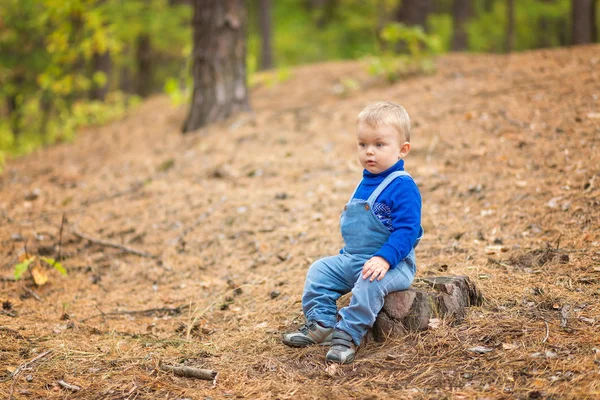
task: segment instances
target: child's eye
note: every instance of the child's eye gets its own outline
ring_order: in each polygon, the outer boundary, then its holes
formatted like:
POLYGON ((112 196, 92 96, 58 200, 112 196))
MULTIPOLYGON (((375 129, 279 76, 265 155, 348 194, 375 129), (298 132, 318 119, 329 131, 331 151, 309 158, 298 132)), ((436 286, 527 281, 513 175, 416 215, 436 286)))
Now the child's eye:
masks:
POLYGON ((363 147, 362 148, 366 147, 366 144, 364 143, 359 143, 359 147, 363 147))
POLYGON ((378 143, 377 142, 376 147, 382 147, 385 145, 382 143, 378 143))

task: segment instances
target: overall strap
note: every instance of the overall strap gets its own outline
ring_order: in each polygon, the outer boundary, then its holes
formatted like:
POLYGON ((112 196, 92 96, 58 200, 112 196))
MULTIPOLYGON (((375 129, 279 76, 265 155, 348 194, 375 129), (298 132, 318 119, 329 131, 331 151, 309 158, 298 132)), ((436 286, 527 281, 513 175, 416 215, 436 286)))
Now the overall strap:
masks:
POLYGON ((355 188, 351 195, 349 201, 348 199, 348 204, 350 204, 350 203, 354 197, 357 191, 361 184, 362 184, 363 180, 361 179, 355 188))
POLYGON ((411 177, 408 173, 404 171, 394 171, 383 180, 378 187, 374 190, 370 196, 367 201, 373 207, 374 202, 386 187, 396 178, 400 176, 406 176, 411 177))

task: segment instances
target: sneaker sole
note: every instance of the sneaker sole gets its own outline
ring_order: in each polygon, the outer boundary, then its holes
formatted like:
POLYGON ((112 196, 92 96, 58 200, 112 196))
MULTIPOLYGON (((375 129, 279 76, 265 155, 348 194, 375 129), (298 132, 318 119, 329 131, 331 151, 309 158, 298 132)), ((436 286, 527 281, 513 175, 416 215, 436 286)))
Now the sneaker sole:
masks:
POLYGON ((352 354, 346 360, 342 361, 338 360, 336 356, 334 360, 333 357, 326 357, 326 359, 327 361, 341 364, 348 364, 353 362, 355 358, 355 356, 356 355, 352 354))
POLYGON ((284 340, 282 340, 282 343, 288 346, 296 348, 300 348, 312 346, 316 345, 323 346, 329 346, 331 345, 331 341, 327 341, 319 343, 311 342, 292 342, 284 340))

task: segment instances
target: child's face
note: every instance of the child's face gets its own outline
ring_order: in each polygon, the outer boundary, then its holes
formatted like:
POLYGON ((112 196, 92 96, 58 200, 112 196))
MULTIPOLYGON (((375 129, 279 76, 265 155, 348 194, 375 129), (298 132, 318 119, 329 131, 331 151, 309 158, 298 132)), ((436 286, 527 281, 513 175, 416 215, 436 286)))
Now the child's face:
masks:
POLYGON ((401 158, 407 155, 410 150, 410 142, 401 141, 399 133, 391 126, 382 124, 376 127, 373 127, 365 123, 359 122, 357 126, 358 154, 361 165, 368 171, 375 174, 382 172, 390 168, 401 158))

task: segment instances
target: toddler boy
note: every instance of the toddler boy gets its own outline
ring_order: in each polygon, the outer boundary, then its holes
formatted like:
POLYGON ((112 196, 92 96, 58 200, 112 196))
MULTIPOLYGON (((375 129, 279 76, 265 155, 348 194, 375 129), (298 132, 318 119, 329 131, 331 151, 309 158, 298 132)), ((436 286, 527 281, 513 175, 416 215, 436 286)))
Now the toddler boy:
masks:
POLYGON ((416 271, 415 249, 423 233, 420 223, 421 217, 421 197, 415 182, 404 170, 404 159, 410 151, 410 120, 405 108, 392 102, 376 102, 367 106, 358 116, 356 125, 358 158, 364 168, 362 180, 345 206, 340 219, 341 231, 345 245, 338 255, 322 259, 312 264, 307 273, 302 299, 302 303, 306 324, 297 331, 283 335, 282 340, 284 344, 295 347, 303 347, 311 345, 331 345, 325 358, 329 361, 345 364, 354 361, 356 348, 375 320, 383 305, 384 298, 388 293, 407 289, 413 281, 416 271), (336 302, 340 296, 351 291, 352 297, 349 305, 339 310, 339 321, 336 302))

